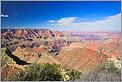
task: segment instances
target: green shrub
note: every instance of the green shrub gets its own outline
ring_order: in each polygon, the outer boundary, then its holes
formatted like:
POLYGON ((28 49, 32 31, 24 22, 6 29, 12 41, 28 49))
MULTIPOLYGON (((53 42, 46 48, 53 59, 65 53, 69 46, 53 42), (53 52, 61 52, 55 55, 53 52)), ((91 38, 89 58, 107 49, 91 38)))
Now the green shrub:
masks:
POLYGON ((53 64, 46 63, 44 64, 39 64, 35 63, 31 65, 30 65, 25 68, 25 72, 21 80, 28 81, 61 81, 74 80, 80 78, 80 72, 74 70, 68 69, 64 69, 61 67, 59 66, 61 65, 53 64))
POLYGON ((22 80, 29 81, 40 81, 51 80, 52 81, 57 80, 61 80, 62 79, 60 73, 58 69, 59 66, 54 64, 53 65, 46 63, 48 64, 39 64, 35 63, 26 67, 25 74, 22 80))
POLYGON ((69 75, 70 80, 74 81, 75 80, 80 79, 81 72, 71 69, 66 69, 67 73, 67 75, 69 75))

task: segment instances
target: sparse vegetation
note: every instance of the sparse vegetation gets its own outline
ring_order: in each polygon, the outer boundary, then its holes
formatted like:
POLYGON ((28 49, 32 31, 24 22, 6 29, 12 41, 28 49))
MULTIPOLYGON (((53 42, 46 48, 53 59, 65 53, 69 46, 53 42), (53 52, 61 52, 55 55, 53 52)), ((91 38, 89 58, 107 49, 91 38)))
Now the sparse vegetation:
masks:
POLYGON ((102 64, 104 65, 102 66, 100 65, 95 69, 88 74, 83 76, 81 76, 81 80, 86 81, 121 81, 121 62, 119 60, 115 60, 111 59, 106 62, 102 64))
POLYGON ((7 65, 4 69, 3 67, 2 80, 13 81, 62 81, 75 80, 80 78, 80 75, 81 73, 72 69, 64 69, 61 67, 59 66, 61 65, 53 64, 45 63, 41 64, 33 63, 33 64, 26 66, 25 67, 23 71, 22 70, 20 71, 15 71, 9 66, 8 68, 7 65), (6 69, 6 73, 5 71, 6 69), (7 75, 7 79, 6 77, 7 75))
POLYGON ((9 64, 13 63, 13 59, 12 59, 8 56, 7 55, 5 52, 6 48, 2 48, 4 49, 1 49, 1 67, 6 66, 8 64, 9 64))

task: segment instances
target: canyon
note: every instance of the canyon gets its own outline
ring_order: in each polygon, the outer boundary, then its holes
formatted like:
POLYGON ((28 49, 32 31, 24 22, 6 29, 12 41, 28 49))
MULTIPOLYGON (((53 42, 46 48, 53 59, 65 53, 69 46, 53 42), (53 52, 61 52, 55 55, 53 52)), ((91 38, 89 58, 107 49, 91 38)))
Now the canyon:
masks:
MULTIPOLYGON (((6 48, 9 49, 8 55, 12 54, 13 55, 22 61, 26 62, 24 65, 20 64, 21 65, 20 67, 36 62, 39 63, 47 63, 54 64, 52 63, 59 64, 63 67, 70 68, 77 70, 78 70, 84 74, 88 73, 91 71, 101 63, 101 59, 104 63, 108 58, 114 58, 118 60, 120 60, 121 57, 120 52, 121 48, 120 47, 121 38, 120 37, 120 32, 78 32, 56 31, 52 31, 48 29, 2 29, 1 32, 1 45, 2 49, 6 48), (101 53, 102 55, 103 53, 102 58, 101 57, 101 53)), ((18 61, 20 60, 13 59, 14 63, 15 61, 15 66, 18 66, 17 60, 18 61)))

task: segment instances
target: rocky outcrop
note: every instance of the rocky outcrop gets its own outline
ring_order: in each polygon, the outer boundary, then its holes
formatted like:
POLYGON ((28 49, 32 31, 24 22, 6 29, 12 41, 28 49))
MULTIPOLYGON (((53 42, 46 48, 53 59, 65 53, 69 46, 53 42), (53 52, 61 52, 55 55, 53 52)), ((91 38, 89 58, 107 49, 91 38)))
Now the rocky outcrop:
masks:
POLYGON ((57 31, 55 32, 55 36, 61 37, 65 35, 63 32, 57 31))
MULTIPOLYGON (((100 57, 98 53, 97 52, 97 51, 84 47, 87 45, 83 43, 74 43, 69 46, 62 48, 62 49, 56 57, 56 58, 60 63, 62 66, 72 68, 78 70, 79 70, 83 73, 87 73, 93 70, 96 66, 100 64, 100 57)), ((102 58, 103 61, 107 59, 108 58, 107 56, 103 56, 103 60, 102 58)))
POLYGON ((2 29, 2 38, 8 39, 13 38, 24 39, 37 38, 43 38, 43 39, 47 38, 51 38, 55 36, 60 36, 60 37, 64 34, 60 32, 56 32, 56 35, 51 31, 47 29, 13 29, 15 30, 9 29, 10 30, 6 29, 2 29))

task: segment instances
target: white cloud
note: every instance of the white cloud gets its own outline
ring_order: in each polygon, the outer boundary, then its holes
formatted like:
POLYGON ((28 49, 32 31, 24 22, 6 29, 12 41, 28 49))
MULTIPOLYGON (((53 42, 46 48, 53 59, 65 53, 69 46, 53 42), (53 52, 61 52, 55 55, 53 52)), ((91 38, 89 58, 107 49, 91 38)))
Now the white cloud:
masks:
POLYGON ((1 17, 8 17, 8 15, 2 14, 1 13, 1 17))
POLYGON ((57 23, 57 25, 64 26, 69 25, 69 24, 74 22, 75 20, 76 22, 77 17, 64 17, 66 18, 62 18, 59 20, 50 20, 47 22, 57 23))
POLYGON ((47 22, 48 22, 52 23, 57 21, 52 20, 48 20, 47 22))
POLYGON ((78 20, 82 18, 74 17, 68 17, 62 18, 59 20, 51 20, 48 22, 53 22, 53 26, 54 26, 66 29, 73 30, 89 31, 120 31, 121 29, 121 14, 117 14, 113 16, 104 17, 104 19, 95 21, 90 20, 92 21, 90 22, 86 22, 80 21, 78 20))

